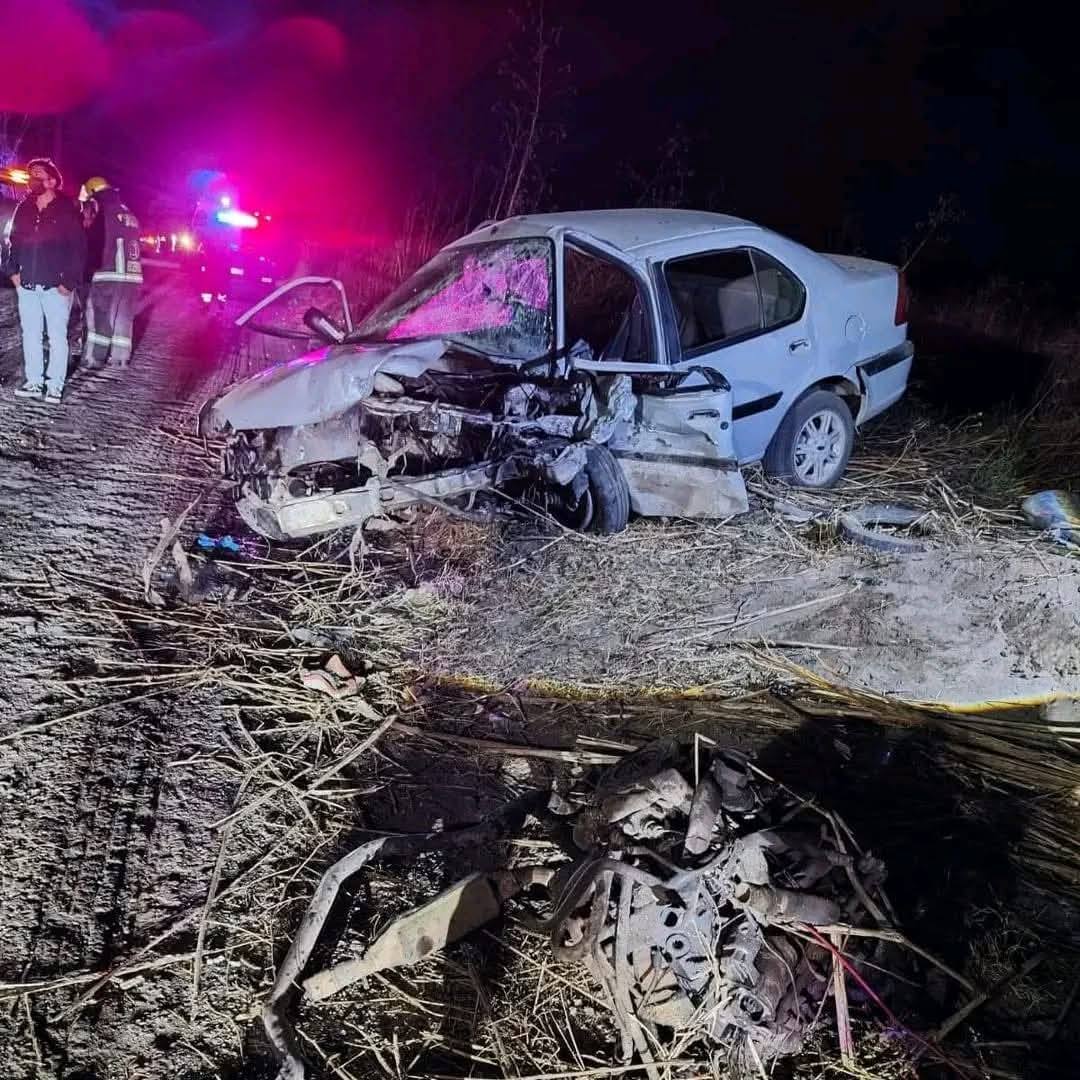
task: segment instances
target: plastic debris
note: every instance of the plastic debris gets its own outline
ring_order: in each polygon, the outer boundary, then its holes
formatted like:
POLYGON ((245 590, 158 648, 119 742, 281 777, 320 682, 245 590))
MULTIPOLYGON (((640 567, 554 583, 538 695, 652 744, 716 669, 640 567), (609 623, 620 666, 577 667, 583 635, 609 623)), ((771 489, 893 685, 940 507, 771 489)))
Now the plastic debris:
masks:
POLYGON ((786 521, 799 525, 807 524, 813 521, 821 520, 828 515, 820 511, 816 511, 799 505, 791 501, 778 499, 773 502, 772 510, 786 521))
POLYGON ((236 554, 241 552, 240 544, 230 535, 218 538, 212 537, 205 533, 200 533, 196 541, 198 547, 205 551, 225 551, 236 554))
POLYGON ((883 551, 903 553, 918 553, 926 550, 926 545, 922 540, 883 531, 883 527, 909 529, 914 526, 924 525, 928 512, 914 508, 874 503, 840 514, 839 529, 842 536, 850 542, 883 551))
POLYGON ((312 689, 338 700, 355 695, 364 684, 364 679, 353 674, 346 666, 338 654, 334 654, 321 669, 310 670, 302 673, 301 682, 307 688, 312 689))
POLYGON ((1057 542, 1073 547, 1080 546, 1080 496, 1061 490, 1048 490, 1034 494, 1023 501, 1021 508, 1026 520, 1037 529, 1047 530, 1057 542))

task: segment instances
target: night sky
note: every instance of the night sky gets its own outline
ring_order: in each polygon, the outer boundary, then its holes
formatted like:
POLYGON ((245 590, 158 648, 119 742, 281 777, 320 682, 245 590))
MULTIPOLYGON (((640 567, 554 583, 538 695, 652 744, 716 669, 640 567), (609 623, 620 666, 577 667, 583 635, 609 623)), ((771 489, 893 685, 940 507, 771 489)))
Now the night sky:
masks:
MULTIPOLYGON (((953 195, 964 221, 949 228, 951 262, 974 273, 1068 275, 1080 225, 1074 194, 1080 174, 1071 43, 1029 5, 986 3, 719 3, 609 4, 548 0, 545 19, 562 30, 544 110, 545 122, 562 133, 540 145, 544 208, 637 204, 649 185, 677 189, 683 203, 742 214, 817 246, 842 247, 893 260, 941 195, 953 195)), ((391 236, 407 206, 426 198, 463 211, 471 191, 473 217, 481 213, 502 156, 498 103, 508 95, 505 59, 522 46, 504 0, 497 3, 305 1, 130 4, 108 0, 49 4, 49 25, 42 6, 0 0, 0 37, 9 42, 3 109, 63 110, 61 155, 75 175, 110 172, 144 210, 183 199, 189 177, 200 168, 224 168, 264 206, 303 217, 342 242, 391 236), (64 58, 49 75, 48 51, 64 58)), ((52 122, 39 115, 25 146, 29 151, 53 150, 52 122)))

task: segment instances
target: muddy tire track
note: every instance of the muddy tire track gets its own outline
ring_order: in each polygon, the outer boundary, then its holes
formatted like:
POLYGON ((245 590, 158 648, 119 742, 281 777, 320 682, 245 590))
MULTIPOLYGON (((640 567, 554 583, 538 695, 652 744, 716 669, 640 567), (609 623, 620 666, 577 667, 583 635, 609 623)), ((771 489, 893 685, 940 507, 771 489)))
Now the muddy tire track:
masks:
MULTIPOLYGON (((79 684, 82 672, 108 672, 123 643, 118 629, 95 617, 93 590, 79 584, 78 574, 138 595, 140 564, 156 538, 161 516, 172 516, 205 486, 207 471, 196 449, 172 433, 192 433, 197 406, 224 381, 196 307, 164 282, 129 371, 121 377, 93 377, 74 371, 61 407, 19 401, 11 395, 22 374, 17 338, 4 313, 11 291, 0 291, 0 653, 0 740, 26 725, 93 707, 95 691, 79 684)), ((0 743, 0 982, 104 968, 145 939, 145 929, 165 922, 180 906, 200 899, 216 849, 208 825, 226 810, 231 794, 220 781, 173 781, 168 765, 193 747, 218 744, 219 713, 189 696, 165 695, 147 701, 117 704, 0 743)), ((5 1077, 64 1076, 75 1066, 105 1078, 117 1037, 146 1041, 145 1055, 153 1053, 154 1025, 141 1036, 125 1032, 125 1001, 102 1007, 111 1019, 95 1031, 95 1011, 74 1023, 47 1024, 46 1017, 62 1002, 45 997, 32 1005, 39 1046, 34 1049, 24 1009, 0 1011, 0 1053, 5 1077)))

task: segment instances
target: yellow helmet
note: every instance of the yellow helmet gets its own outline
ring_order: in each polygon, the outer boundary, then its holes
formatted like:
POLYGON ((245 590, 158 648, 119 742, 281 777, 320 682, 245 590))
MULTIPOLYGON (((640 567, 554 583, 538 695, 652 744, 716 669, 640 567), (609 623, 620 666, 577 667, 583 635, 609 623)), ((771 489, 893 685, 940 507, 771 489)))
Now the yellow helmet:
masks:
POLYGON ((109 182, 104 177, 98 176, 93 176, 84 183, 83 187, 89 195, 94 195, 99 191, 110 186, 109 182))

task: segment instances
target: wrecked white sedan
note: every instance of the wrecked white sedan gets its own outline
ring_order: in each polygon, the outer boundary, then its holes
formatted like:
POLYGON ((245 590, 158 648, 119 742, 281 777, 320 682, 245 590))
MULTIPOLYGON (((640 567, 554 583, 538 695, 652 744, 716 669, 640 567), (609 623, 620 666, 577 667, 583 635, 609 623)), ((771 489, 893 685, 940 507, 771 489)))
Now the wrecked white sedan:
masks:
MULTIPOLYGON (((343 527, 359 527, 418 503, 460 507, 492 495, 540 506, 570 527, 611 533, 625 527, 630 513, 695 517, 727 516, 747 509, 740 465, 762 459, 767 471, 802 486, 829 487, 845 470, 856 427, 903 395, 912 361, 903 277, 894 267, 864 259, 822 255, 740 218, 690 211, 626 210, 528 216, 486 225, 444 249, 400 286, 355 329, 346 304, 339 321, 312 307, 303 320, 324 347, 238 384, 203 408, 200 430, 227 435, 224 472, 235 483, 239 512, 254 529, 273 539, 305 537, 343 527)), ((263 303, 237 321, 249 323, 263 303)))

